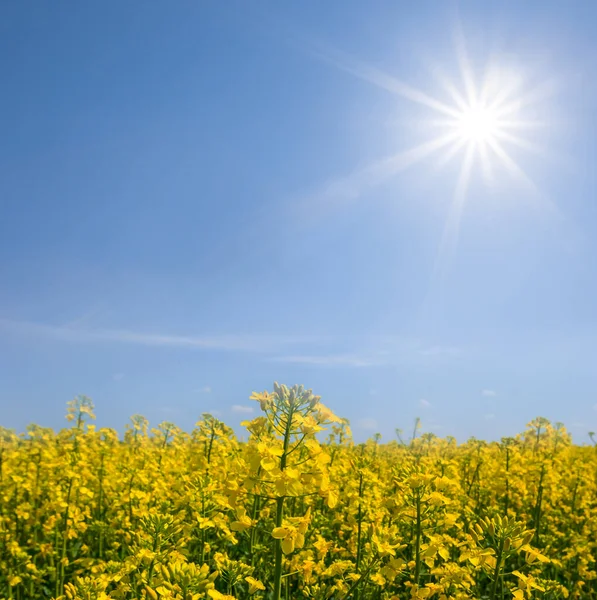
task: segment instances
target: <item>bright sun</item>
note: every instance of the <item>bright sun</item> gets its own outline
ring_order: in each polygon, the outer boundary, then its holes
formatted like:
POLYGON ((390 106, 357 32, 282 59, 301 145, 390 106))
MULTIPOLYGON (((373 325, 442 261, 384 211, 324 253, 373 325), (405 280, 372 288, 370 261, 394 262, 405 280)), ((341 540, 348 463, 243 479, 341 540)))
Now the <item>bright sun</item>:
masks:
POLYGON ((499 137, 501 129, 499 114, 490 108, 481 106, 482 107, 473 107, 463 110, 459 118, 454 124, 460 138, 465 141, 480 144, 485 144, 493 142, 499 137))
MULTIPOLYGON (((545 107, 539 106, 554 92, 552 79, 531 86, 521 67, 494 54, 482 70, 477 59, 473 63, 469 60, 464 37, 458 27, 455 40, 458 71, 461 77, 452 78, 435 67, 433 74, 439 87, 437 95, 431 95, 406 83, 371 65, 350 59, 340 54, 323 52, 322 56, 338 68, 402 98, 429 109, 431 114, 421 122, 427 129, 429 137, 417 145, 386 157, 342 181, 338 189, 368 187, 434 155, 437 159, 436 166, 444 168, 452 160, 458 162, 454 188, 438 253, 438 272, 444 269, 439 263, 457 246, 461 221, 469 199, 469 188, 473 180, 498 190, 507 175, 514 179, 533 202, 544 203, 535 185, 518 162, 518 149, 545 157, 545 150, 532 137, 547 124, 539 115, 545 114, 545 107)), ((486 202, 486 194, 479 194, 474 200, 486 202)))

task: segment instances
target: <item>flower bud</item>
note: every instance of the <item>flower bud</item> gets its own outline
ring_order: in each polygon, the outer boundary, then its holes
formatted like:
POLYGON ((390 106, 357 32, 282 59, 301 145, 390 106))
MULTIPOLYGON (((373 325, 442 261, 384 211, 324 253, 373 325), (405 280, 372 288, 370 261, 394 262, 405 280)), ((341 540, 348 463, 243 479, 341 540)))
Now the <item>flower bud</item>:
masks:
POLYGON ((523 538, 522 543, 523 546, 529 544, 531 541, 533 537, 534 533, 533 531, 528 531, 523 538))

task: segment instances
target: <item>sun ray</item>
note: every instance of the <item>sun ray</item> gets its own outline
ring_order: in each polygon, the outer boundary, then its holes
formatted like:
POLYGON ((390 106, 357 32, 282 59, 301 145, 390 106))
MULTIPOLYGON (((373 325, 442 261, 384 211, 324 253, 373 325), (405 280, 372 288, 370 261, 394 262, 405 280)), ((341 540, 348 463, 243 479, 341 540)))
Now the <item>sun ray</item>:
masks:
POLYGON ((393 94, 429 108, 433 110, 453 117, 457 116, 458 111, 449 105, 442 102, 420 90, 407 84, 378 68, 361 61, 349 57, 336 50, 332 51, 319 48, 315 53, 323 60, 331 64, 337 68, 393 94))
POLYGON ((430 140, 406 151, 393 156, 384 161, 384 169, 389 168, 392 175, 401 170, 414 164, 443 148, 456 141, 457 135, 452 132, 441 137, 430 140))
POLYGON ((541 102, 553 95, 555 88, 555 84, 553 80, 549 80, 525 94, 514 99, 508 103, 504 103, 494 107, 500 119, 519 112, 523 108, 541 102))
POLYGON ((505 141, 527 151, 546 158, 550 157, 549 153, 541 146, 507 131, 501 130, 496 135, 497 139, 501 141, 505 141))
POLYGON ((449 106, 441 102, 419 90, 411 87, 403 83, 397 79, 382 72, 378 72, 377 77, 385 79, 385 88, 396 95, 433 109, 437 112, 445 114, 454 117, 457 115, 457 111, 449 106))
POLYGON ((314 218, 315 213, 320 214, 325 211, 354 201, 369 189, 381 184, 397 174, 457 141, 457 133, 452 131, 440 137, 434 138, 407 150, 381 159, 366 166, 348 175, 330 180, 318 192, 307 195, 301 202, 292 207, 304 217, 314 218))
POLYGON ((535 194, 537 190, 535 183, 528 177, 524 171, 501 145, 497 139, 493 138, 488 140, 488 144, 493 151, 510 173, 512 175, 529 191, 535 194))
POLYGON ((448 94, 452 100, 455 104, 458 110, 462 111, 467 109, 468 105, 465 97, 461 94, 453 83, 440 71, 436 69, 435 73, 435 77, 440 85, 441 85, 448 94))
POLYGON ((473 145, 468 145, 460 170, 453 198, 436 257, 434 269, 434 273, 441 278, 445 274, 445 270, 457 246, 460 232, 460 225, 467 197, 467 193, 474 161, 474 155, 475 151, 473 145))
POLYGON ((540 120, 525 120, 521 119, 515 120, 510 120, 504 119, 500 117, 500 128, 503 130, 511 129, 518 130, 524 129, 527 130, 535 130, 542 129, 547 127, 547 122, 540 120))
POLYGON ((484 99, 489 109, 499 112, 499 108, 505 105, 511 98, 515 98, 518 90, 520 89, 520 83, 517 78, 511 76, 507 77, 500 77, 493 75, 488 75, 484 87, 484 99))
POLYGON ((507 86, 502 81, 498 82, 499 76, 499 71, 496 65, 491 60, 486 66, 483 80, 480 86, 479 99, 480 104, 484 105, 488 105, 490 100, 495 100, 496 97, 501 94, 505 99, 510 92, 513 84, 513 83, 510 79, 507 86))
POLYGON ((461 223, 475 163, 484 182, 492 185, 496 183, 496 169, 500 166, 523 187, 532 202, 557 213, 554 206, 546 200, 542 202, 535 183, 505 148, 510 146, 545 157, 546 153, 540 145, 528 139, 526 133, 539 130, 548 126, 544 118, 538 117, 535 108, 555 92, 554 80, 548 80, 529 89, 520 70, 504 64, 494 55, 485 63, 482 78, 478 79, 476 59, 469 52, 460 24, 458 22, 454 32, 455 51, 461 86, 457 85, 445 75, 443 70, 436 67, 431 70, 438 85, 443 91, 442 97, 435 97, 396 78, 379 68, 336 52, 322 51, 317 55, 337 68, 395 95, 425 107, 436 113, 434 118, 424 120, 423 124, 435 129, 435 138, 400 153, 381 160, 345 178, 331 182, 327 190, 349 198, 359 197, 364 189, 379 184, 404 169, 434 154, 438 154, 437 169, 442 168, 457 156, 463 155, 451 205, 441 239, 436 263, 439 269, 458 243, 461 223), (525 111, 529 106, 533 118, 526 118, 525 111))
POLYGON ((457 139, 451 146, 444 155, 440 157, 437 163, 438 168, 442 168, 446 166, 450 161, 454 159, 467 143, 467 141, 463 139, 457 139))
POLYGON ((466 95, 469 106, 474 106, 477 102, 478 98, 478 94, 475 83, 473 73, 468 55, 464 36, 459 25, 458 25, 455 32, 455 42, 458 64, 463 81, 466 95))
POLYGON ((499 142, 495 139, 490 141, 491 148, 499 158, 502 163, 529 193, 526 199, 531 203, 533 207, 539 211, 548 213, 560 220, 564 221, 563 215, 557 206, 548 198, 540 194, 535 182, 531 179, 509 154, 499 142))
POLYGON ((481 166, 482 175, 486 183, 493 184, 495 180, 494 175, 492 164, 489 155, 488 148, 487 144, 482 144, 479 148, 479 162, 481 166))

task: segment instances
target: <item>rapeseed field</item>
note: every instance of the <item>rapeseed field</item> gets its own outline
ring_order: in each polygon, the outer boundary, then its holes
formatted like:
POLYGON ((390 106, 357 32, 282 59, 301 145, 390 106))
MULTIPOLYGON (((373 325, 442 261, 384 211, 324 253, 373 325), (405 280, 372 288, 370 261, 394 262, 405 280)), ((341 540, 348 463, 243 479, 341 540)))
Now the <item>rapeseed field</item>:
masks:
POLYGON ((146 600, 310 599, 397 600, 432 598, 437 600, 597 598, 597 447, 575 445, 563 426, 538 417, 520 435, 493 443, 474 439, 461 444, 429 434, 383 443, 377 437, 364 444, 354 444, 348 423, 329 410, 309 389, 274 384, 273 392, 253 393, 262 415, 243 423, 249 440, 241 443, 229 426, 205 413, 190 434, 167 422, 151 430, 145 418, 134 415, 122 438, 113 429, 93 427, 93 402, 82 396, 68 404, 70 426, 58 432, 32 425, 23 435, 0 429, 0 598, 20 600, 51 598, 69 600, 141 599, 146 600))

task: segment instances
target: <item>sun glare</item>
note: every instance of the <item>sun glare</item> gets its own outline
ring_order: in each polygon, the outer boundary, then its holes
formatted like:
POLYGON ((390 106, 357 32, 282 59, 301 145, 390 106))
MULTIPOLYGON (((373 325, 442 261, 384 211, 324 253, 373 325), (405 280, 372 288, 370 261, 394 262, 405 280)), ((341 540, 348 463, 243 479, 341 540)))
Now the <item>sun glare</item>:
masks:
POLYGON ((489 108, 483 107, 470 107, 462 112, 459 118, 455 124, 455 128, 459 136, 463 141, 479 144, 485 144, 496 140, 499 136, 501 128, 498 114, 489 108))
POLYGON ((457 52, 460 81, 444 76, 437 68, 434 72, 443 91, 441 95, 433 96, 395 80, 382 79, 377 72, 370 76, 397 94, 430 109, 437 116, 429 121, 435 131, 429 140, 401 154, 402 163, 411 164, 434 154, 438 157, 437 165, 442 167, 456 158, 460 158, 454 189, 437 255, 436 268, 438 275, 444 272, 458 243, 461 222, 468 202, 472 200, 468 191, 474 179, 494 189, 504 181, 503 175, 509 175, 527 192, 534 203, 538 200, 547 208, 544 200, 537 195, 537 188, 512 153, 516 148, 544 155, 546 151, 528 137, 546 124, 529 115, 539 113, 538 105, 552 93, 551 81, 536 87, 530 87, 518 66, 502 64, 496 56, 483 69, 473 68, 466 51, 464 37, 457 38, 457 52))
POLYGON ((448 76, 437 68, 432 70, 439 87, 436 96, 414 87, 371 65, 350 59, 340 54, 323 54, 326 59, 338 68, 391 93, 428 109, 431 116, 423 121, 429 136, 419 144, 389 156, 345 180, 339 188, 352 190, 370 186, 435 155, 437 167, 444 167, 451 161, 459 162, 443 233, 438 250, 437 271, 441 272, 458 244, 460 225, 469 201, 487 202, 487 194, 469 195, 470 182, 481 183, 497 191, 508 176, 518 183, 534 206, 552 210, 551 204, 538 193, 537 187, 518 162, 518 149, 544 156, 550 156, 532 137, 547 124, 544 119, 537 116, 545 113, 545 107, 539 107, 554 91, 553 79, 532 85, 519 65, 513 64, 508 57, 494 54, 482 69, 478 60, 469 60, 464 37, 458 26, 456 30, 456 65, 459 76, 448 76))

